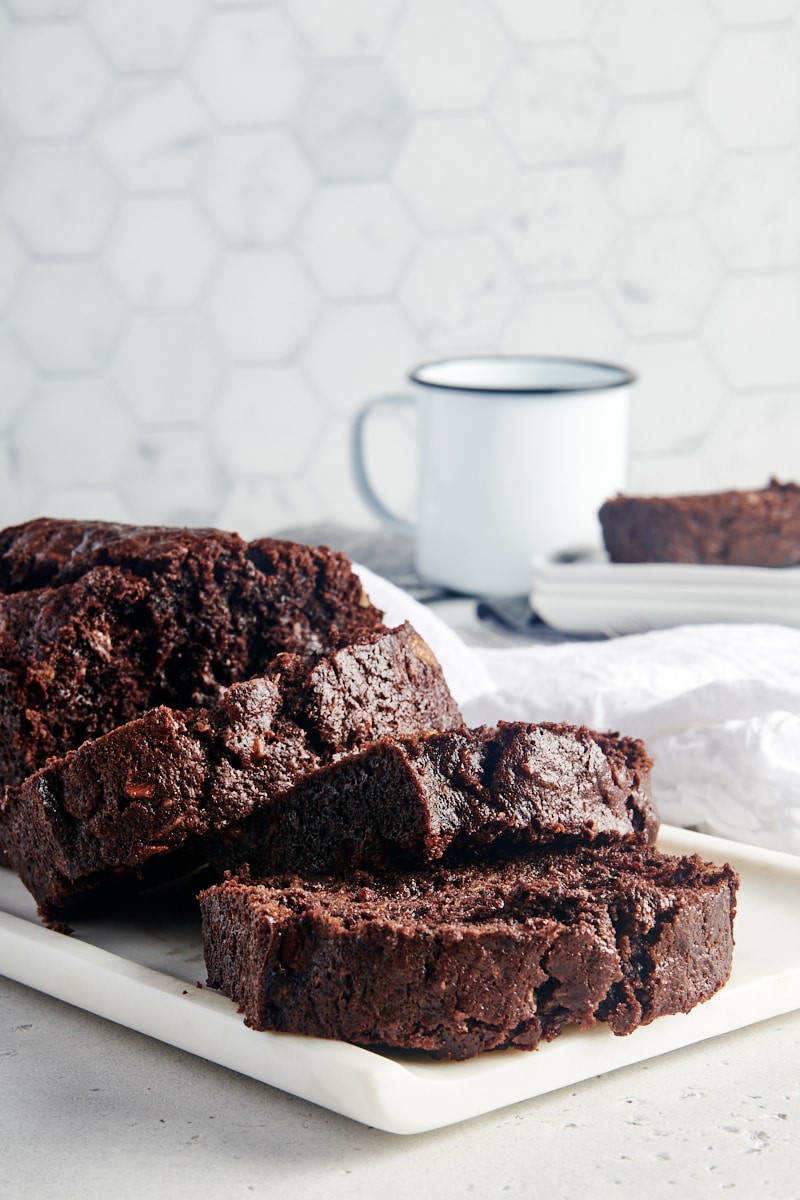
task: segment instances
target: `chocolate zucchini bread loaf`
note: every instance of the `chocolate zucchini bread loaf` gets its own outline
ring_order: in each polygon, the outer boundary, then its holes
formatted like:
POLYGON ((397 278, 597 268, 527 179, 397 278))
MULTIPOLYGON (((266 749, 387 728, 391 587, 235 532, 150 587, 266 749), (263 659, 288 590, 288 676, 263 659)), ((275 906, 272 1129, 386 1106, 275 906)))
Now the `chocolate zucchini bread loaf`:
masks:
POLYGON ((463 721, 432 652, 409 625, 383 631, 315 659, 283 653, 260 676, 231 686, 213 707, 182 711, 162 705, 56 759, 18 785, 8 787, 0 805, 0 839, 12 864, 46 916, 69 911, 115 884, 133 885, 156 872, 168 877, 204 855, 202 837, 211 827, 220 832, 246 818, 254 808, 270 805, 303 777, 365 742, 392 732, 411 733, 459 726, 463 721))
POLYGON ((604 540, 611 561, 618 563, 684 563, 778 567, 800 564, 800 486, 793 483, 782 484, 773 479, 766 488, 699 495, 653 497, 618 496, 606 502, 598 512, 604 540))
POLYGON ((40 519, 0 532, 0 785, 20 782, 53 755, 62 754, 162 704, 180 710, 214 703, 228 685, 260 673, 281 651, 312 655, 330 651, 382 629, 382 614, 370 604, 346 556, 327 550, 267 539, 246 543, 236 535, 213 530, 179 529, 40 519))
POLYGON ((234 865, 241 873, 200 894, 209 980, 241 1004, 249 1024, 462 1058, 505 1045, 531 1049, 568 1025, 605 1021, 622 1034, 664 1013, 686 1011, 722 986, 730 969, 737 876, 728 868, 660 855, 652 846, 659 823, 650 795, 650 761, 641 741, 555 723, 467 730, 433 653, 409 626, 387 630, 343 554, 267 539, 249 543, 223 532, 42 520, 0 532, 0 786, 0 845, 48 921, 100 904, 108 893, 174 878, 211 855, 219 869, 234 865), (255 871, 273 878, 252 884, 255 871))
POLYGON ((708 865, 696 857, 672 858, 644 846, 577 849, 565 854, 531 856, 497 865, 477 865, 400 875, 305 879, 284 876, 262 884, 231 878, 200 893, 208 984, 231 996, 254 1029, 288 1031, 370 1045, 423 1050, 438 1058, 464 1059, 486 1050, 508 1047, 531 1050, 569 1025, 587 1026, 605 1020, 616 1034, 626 1034, 664 1014, 686 1012, 715 993, 727 980, 731 966, 737 876, 729 867, 708 865))
POLYGON ((650 789, 651 762, 641 741, 563 724, 502 723, 498 728, 452 729, 446 732, 402 737, 393 735, 368 745, 301 780, 267 808, 259 807, 243 822, 213 828, 209 841, 210 858, 220 873, 247 865, 252 875, 265 876, 287 871, 341 874, 352 869, 415 868, 442 859, 452 862, 487 859, 534 846, 563 846, 615 841, 654 843, 659 824, 650 789))

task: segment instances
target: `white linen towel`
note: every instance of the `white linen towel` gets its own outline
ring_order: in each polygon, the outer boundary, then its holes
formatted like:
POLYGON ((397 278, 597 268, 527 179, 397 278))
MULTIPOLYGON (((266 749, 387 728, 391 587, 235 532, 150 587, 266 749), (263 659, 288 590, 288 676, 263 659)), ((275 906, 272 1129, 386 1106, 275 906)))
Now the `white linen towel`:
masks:
POLYGON ((431 612, 382 579, 364 570, 361 575, 372 600, 385 610, 388 625, 410 620, 436 653, 468 724, 495 723, 499 720, 564 721, 641 737, 654 760, 653 794, 664 821, 724 837, 800 854, 800 630, 776 625, 709 625, 683 626, 605 641, 533 645, 503 649, 472 648, 431 612))

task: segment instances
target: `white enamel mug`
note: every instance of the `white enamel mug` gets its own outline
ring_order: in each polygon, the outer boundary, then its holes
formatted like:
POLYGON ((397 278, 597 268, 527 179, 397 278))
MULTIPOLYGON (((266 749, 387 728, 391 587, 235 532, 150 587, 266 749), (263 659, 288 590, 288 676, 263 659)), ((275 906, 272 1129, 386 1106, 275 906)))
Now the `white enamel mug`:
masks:
POLYGON ((607 363, 553 357, 485 356, 430 362, 409 372, 410 393, 372 398, 358 414, 353 428, 353 462, 355 479, 363 499, 390 529, 414 537, 417 571, 426 579, 466 594, 504 596, 528 594, 533 557, 601 545, 598 510, 605 499, 624 489, 627 465, 629 389, 635 378, 630 370, 607 363), (418 515, 416 525, 403 520, 387 509, 371 483, 364 452, 366 422, 379 407, 415 404, 419 411, 418 515))

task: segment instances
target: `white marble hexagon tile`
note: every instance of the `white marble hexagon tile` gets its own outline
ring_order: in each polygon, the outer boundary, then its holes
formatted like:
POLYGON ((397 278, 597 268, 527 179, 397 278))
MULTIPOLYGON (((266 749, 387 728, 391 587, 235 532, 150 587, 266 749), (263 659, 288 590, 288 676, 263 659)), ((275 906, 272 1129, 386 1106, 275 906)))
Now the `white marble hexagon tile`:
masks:
MULTIPOLYGON (((763 483, 770 474, 800 479, 800 19, 797 0, 220 0, 0 0, 0 526, 41 513, 227 526, 251 535, 317 519, 370 524, 350 479, 348 447, 352 414, 371 394, 401 389, 406 368, 428 356, 471 351, 563 353, 620 359, 641 372, 633 406, 630 485, 660 491, 763 483)), ((413 427, 377 421, 370 440, 386 497, 405 511, 413 504, 413 427)))

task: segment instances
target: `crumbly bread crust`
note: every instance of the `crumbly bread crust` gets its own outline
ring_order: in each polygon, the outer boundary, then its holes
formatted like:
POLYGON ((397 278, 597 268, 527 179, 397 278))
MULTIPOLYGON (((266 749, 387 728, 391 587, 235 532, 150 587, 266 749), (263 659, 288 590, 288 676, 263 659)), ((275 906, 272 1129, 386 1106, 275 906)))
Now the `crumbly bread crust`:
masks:
POLYGON ((370 603, 344 554, 269 538, 247 543, 236 535, 208 529, 197 530, 38 519, 0 532, 0 785, 19 783, 54 755, 60 755, 160 705, 181 710, 215 703, 229 684, 258 675, 282 651, 317 656, 381 630, 382 614, 370 603))

